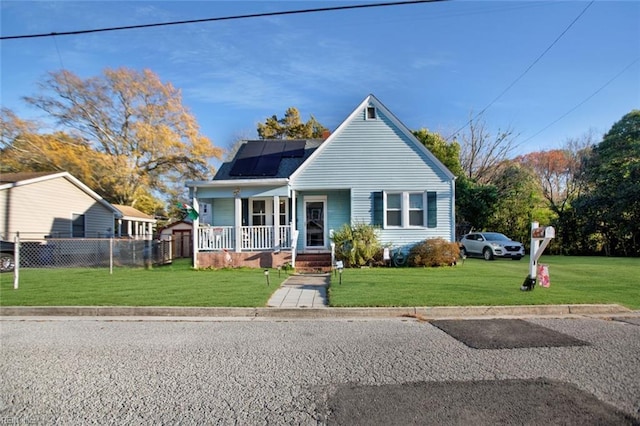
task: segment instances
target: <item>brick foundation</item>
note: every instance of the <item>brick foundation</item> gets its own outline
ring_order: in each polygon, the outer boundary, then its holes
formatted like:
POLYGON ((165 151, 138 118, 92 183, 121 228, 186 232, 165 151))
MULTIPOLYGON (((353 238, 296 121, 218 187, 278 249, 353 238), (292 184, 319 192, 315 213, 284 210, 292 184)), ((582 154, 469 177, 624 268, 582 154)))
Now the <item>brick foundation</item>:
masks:
POLYGON ((275 268, 291 262, 291 252, 287 251, 276 252, 266 251, 257 251, 253 252, 202 252, 198 253, 198 266, 200 269, 207 268, 239 267, 264 268, 275 268))

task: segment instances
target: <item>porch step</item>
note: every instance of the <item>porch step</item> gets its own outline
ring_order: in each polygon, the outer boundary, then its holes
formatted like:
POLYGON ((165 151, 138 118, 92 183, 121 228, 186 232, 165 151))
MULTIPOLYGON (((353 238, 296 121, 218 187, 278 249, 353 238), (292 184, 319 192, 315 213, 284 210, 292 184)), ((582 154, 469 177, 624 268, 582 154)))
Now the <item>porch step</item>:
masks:
POLYGON ((331 253, 301 253, 296 256, 295 265, 297 273, 322 273, 331 272, 332 268, 331 261, 331 253))

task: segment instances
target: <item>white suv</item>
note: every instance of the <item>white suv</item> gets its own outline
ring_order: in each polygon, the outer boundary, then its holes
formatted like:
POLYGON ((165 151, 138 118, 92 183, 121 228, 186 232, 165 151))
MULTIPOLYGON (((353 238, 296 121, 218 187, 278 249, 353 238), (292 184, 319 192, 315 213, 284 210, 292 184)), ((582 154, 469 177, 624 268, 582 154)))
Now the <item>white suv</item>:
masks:
POLYGON ((486 260, 492 260, 496 257, 510 258, 514 260, 519 260, 525 255, 522 243, 512 240, 503 234, 495 232, 476 232, 465 235, 460 242, 462 255, 471 256, 482 256, 486 260))

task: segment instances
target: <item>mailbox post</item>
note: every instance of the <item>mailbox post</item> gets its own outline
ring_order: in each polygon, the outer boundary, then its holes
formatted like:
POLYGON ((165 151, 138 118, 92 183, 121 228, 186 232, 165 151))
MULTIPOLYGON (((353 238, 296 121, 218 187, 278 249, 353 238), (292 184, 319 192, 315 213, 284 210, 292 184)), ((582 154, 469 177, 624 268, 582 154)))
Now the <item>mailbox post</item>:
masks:
POLYGON ((538 222, 532 222, 531 226, 531 242, 530 251, 529 274, 525 279, 521 287, 521 291, 532 291, 535 287, 537 275, 537 264, 540 257, 545 249, 553 238, 555 238, 555 230, 552 226, 540 227, 538 222))

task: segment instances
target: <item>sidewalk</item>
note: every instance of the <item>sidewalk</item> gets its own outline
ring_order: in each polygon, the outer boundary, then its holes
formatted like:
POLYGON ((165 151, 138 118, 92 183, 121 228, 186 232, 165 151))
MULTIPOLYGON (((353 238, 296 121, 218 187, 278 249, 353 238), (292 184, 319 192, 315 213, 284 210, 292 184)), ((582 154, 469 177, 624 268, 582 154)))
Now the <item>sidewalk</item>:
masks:
POLYGON ((330 281, 330 274, 314 274, 312 275, 295 275, 291 276, 284 281, 278 290, 277 289, 267 303, 267 307, 282 308, 325 308, 328 306, 327 291, 330 281))

